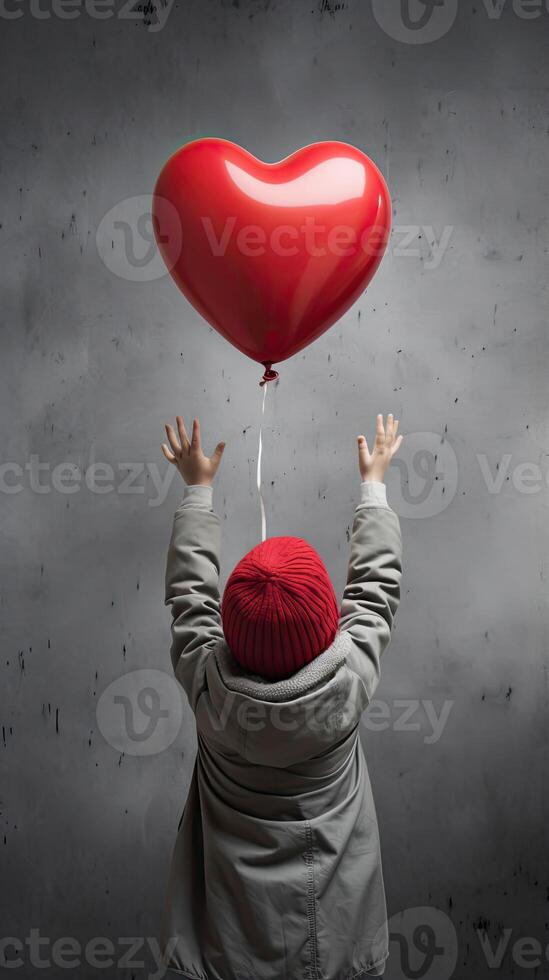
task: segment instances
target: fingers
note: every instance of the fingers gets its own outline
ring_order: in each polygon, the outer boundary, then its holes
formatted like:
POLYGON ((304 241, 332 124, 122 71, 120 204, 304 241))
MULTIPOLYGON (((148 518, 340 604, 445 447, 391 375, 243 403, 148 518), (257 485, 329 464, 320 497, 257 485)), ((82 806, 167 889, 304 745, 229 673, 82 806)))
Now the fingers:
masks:
POLYGON ((220 442, 216 447, 210 461, 215 471, 217 471, 226 445, 224 442, 220 442))
POLYGON ((359 455, 359 457, 364 455, 365 457, 369 457, 369 451, 367 441, 364 435, 360 435, 357 439, 359 455))
POLYGON ((399 424, 399 420, 395 420, 393 413, 388 413, 385 428, 383 422, 383 415, 381 414, 376 417, 376 442, 377 444, 381 439, 384 445, 391 446, 394 442, 397 435, 399 424))
POLYGON ((184 452, 188 452, 190 447, 189 439, 184 423, 183 419, 179 414, 176 419, 181 446, 184 452))
POLYGON ((382 414, 378 414, 376 418, 376 434, 375 439, 376 447, 380 448, 384 445, 385 441, 385 434, 382 414))
POLYGON ((393 455, 397 452, 401 445, 403 440, 403 435, 397 438, 397 434, 399 425, 399 419, 394 422, 391 441, 387 443, 392 455, 393 455))
POLYGON ((191 449, 195 451, 199 450, 201 447, 201 439, 200 424, 198 418, 193 419, 193 425, 191 443, 191 449))
MULTIPOLYGON (((180 464, 182 455, 192 452, 199 454, 206 463, 202 453, 200 423, 198 418, 194 418, 193 422, 191 440, 189 439, 182 416, 176 415, 177 433, 172 425, 168 424, 165 425, 168 440, 168 444, 162 444, 162 451, 166 459, 171 463, 180 464)), ((209 461, 214 473, 218 470, 225 447, 225 442, 220 442, 216 447, 212 456, 209 461)))
POLYGON ((175 456, 180 455, 181 449, 174 428, 170 424, 166 424, 165 428, 167 435, 169 444, 175 456))
POLYGON ((162 449, 163 453, 167 460, 171 463, 175 463, 175 457, 166 444, 164 444, 166 443, 162 444, 162 449))

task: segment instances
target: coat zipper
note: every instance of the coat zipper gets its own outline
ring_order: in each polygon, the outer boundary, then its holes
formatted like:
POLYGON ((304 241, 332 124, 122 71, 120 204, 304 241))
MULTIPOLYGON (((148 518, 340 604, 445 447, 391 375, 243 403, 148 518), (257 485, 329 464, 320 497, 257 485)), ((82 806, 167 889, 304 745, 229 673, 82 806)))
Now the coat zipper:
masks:
POLYGON ((311 964, 312 970, 310 974, 310 980, 322 980, 319 970, 316 904, 314 862, 314 844, 312 827, 308 821, 305 825, 306 843, 305 859, 307 870, 307 893, 306 906, 309 938, 309 942, 311 953, 311 964))

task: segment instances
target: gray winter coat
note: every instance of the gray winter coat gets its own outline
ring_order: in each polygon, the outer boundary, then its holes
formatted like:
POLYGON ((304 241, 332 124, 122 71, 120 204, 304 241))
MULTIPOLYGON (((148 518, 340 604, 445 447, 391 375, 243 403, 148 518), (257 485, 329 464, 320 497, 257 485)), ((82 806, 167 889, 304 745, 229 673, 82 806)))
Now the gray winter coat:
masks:
POLYGON ((341 608, 340 631, 331 647, 287 680, 271 683, 241 671, 224 641, 220 618, 219 576, 220 520, 212 509, 210 488, 190 488, 175 515, 166 571, 166 602, 173 612, 171 661, 196 718, 198 750, 192 779, 173 851, 161 936, 166 966, 193 980, 354 980, 382 971, 388 950, 385 900, 376 814, 358 725, 379 680, 381 655, 388 643, 400 593, 401 539, 398 517, 386 504, 381 484, 364 484, 354 520, 347 582, 341 608))

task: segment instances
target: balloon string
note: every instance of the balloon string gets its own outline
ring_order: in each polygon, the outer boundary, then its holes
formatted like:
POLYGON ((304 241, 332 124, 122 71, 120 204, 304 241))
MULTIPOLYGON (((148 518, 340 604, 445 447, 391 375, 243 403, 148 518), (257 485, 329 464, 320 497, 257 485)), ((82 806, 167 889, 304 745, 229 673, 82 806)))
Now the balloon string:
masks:
POLYGON ((263 543, 266 539, 266 519, 264 502, 261 489, 261 473, 262 451, 262 430, 265 412, 265 407, 267 388, 267 384, 263 388, 262 408, 261 419, 259 429, 259 443, 257 463, 257 488, 259 497, 261 514, 261 540, 263 543))

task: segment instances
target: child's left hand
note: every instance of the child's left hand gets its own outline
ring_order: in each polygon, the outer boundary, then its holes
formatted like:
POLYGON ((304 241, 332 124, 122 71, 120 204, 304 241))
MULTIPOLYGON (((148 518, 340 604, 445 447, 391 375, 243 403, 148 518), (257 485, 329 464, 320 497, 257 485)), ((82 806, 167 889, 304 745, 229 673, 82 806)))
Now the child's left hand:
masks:
POLYGON ((170 448, 165 444, 161 445, 165 458, 176 466, 187 485, 212 485, 221 461, 225 446, 225 442, 218 443, 212 457, 208 458, 202 451, 199 419, 195 418, 193 422, 192 436, 189 440, 182 417, 177 415, 176 420, 179 440, 174 429, 170 424, 166 424, 166 431, 170 448))

